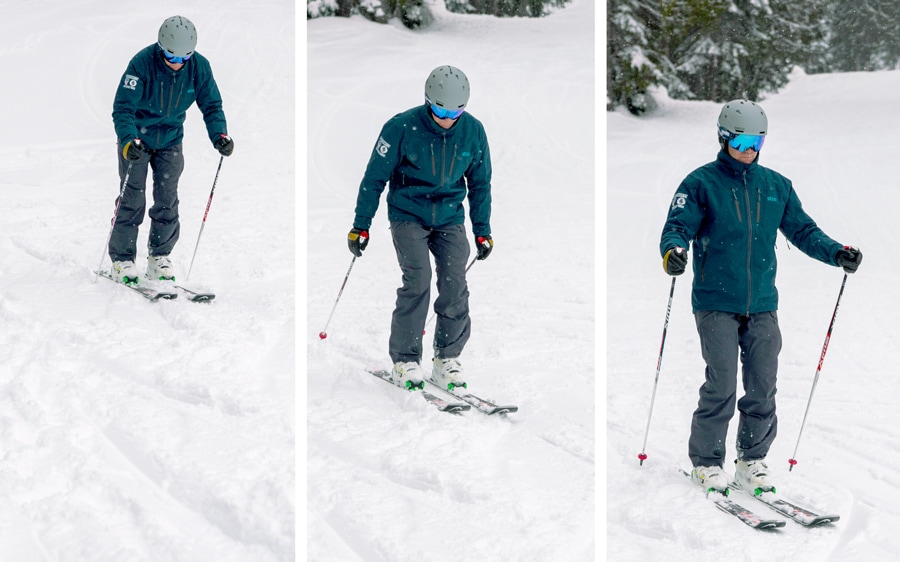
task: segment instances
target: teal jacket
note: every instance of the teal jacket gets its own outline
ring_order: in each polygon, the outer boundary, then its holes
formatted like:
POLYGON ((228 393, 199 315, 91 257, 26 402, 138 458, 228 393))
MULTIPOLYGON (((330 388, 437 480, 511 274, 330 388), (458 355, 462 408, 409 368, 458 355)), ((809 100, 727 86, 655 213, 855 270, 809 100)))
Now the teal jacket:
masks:
POLYGON ((387 197, 389 221, 413 221, 428 227, 441 227, 465 223, 463 201, 467 198, 474 236, 490 235, 491 191, 491 165, 488 143, 482 124, 469 113, 463 113, 450 129, 444 130, 434 122, 427 106, 423 105, 393 116, 383 127, 369 160, 358 194, 353 227, 368 230, 377 210, 381 194, 388 182, 390 186, 387 197))
POLYGON ((183 125, 187 111, 195 101, 202 114, 210 140, 214 143, 223 134, 227 134, 227 127, 222 105, 222 99, 207 59, 195 52, 179 71, 174 71, 165 64, 159 47, 155 43, 143 49, 133 57, 121 79, 114 99, 112 116, 118 141, 122 145, 138 137, 151 149, 167 148, 180 144, 183 138, 183 125))
POLYGON ((746 314, 778 310, 778 294, 775 284, 777 264, 775 250, 776 236, 779 229, 789 241, 807 255, 828 264, 836 265, 834 258, 842 246, 827 236, 803 209, 790 180, 768 168, 758 165, 759 158, 751 164, 740 163, 721 150, 716 160, 691 172, 679 186, 673 199, 661 237, 660 248, 661 256, 672 247, 688 248, 693 241, 692 259, 693 275, 692 305, 694 312, 709 310, 746 314))

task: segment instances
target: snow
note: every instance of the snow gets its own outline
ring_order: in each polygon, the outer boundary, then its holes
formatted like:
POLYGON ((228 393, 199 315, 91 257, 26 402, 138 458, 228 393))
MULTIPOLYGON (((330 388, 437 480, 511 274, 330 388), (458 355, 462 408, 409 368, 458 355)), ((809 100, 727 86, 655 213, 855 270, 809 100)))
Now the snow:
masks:
MULTIPOLYGON (((0 18, 0 62, 7 71, 2 94, 5 108, 0 146, 0 515, 0 559, 21 561, 281 561, 294 559, 295 410, 294 217, 294 23, 293 5, 278 0, 210 2, 160 0, 152 3, 52 2, 16 2, 15 17, 0 18), (130 57, 154 41, 161 21, 177 13, 190 18, 198 26, 198 51, 211 60, 237 151, 224 162, 189 282, 217 291, 218 299, 207 305, 178 301, 152 303, 91 273, 100 264, 118 190, 112 100, 130 57)), ((172 257, 182 276, 189 266, 219 159, 208 140, 199 109, 188 112, 184 145, 187 165, 180 183, 181 239, 172 257)), ((138 242, 140 268, 145 265, 148 219, 138 242)))
MULTIPOLYGON (((307 110, 306 275, 307 537, 309 561, 540 560, 590 561, 595 559, 595 333, 594 2, 578 0, 542 19, 460 15, 438 10, 434 27, 412 33, 396 23, 375 25, 360 17, 315 19, 307 23, 307 110), (458 417, 439 412, 419 397, 389 386, 366 373, 366 368, 390 368, 387 346, 391 314, 400 277, 388 227, 384 194, 364 256, 356 260, 323 341, 316 336, 324 329, 352 259, 346 245, 360 180, 383 123, 395 114, 422 103, 424 80, 432 69, 445 63, 460 67, 468 76, 473 90, 468 110, 483 122, 491 145, 493 165, 493 255, 473 266, 468 276, 474 334, 461 358, 474 392, 518 405, 520 411, 500 420, 472 412, 458 417)), ((432 359, 426 335, 425 366, 432 359)))
MULTIPOLYGON (((702 501, 702 494, 675 469, 690 467, 686 445, 704 369, 690 307, 690 273, 677 279, 644 466, 639 463, 671 281, 662 271, 657 245, 669 204, 679 182, 693 169, 712 160, 716 155, 715 122, 721 104, 661 99, 659 112, 640 119, 620 110, 607 115, 606 259, 610 265, 606 281, 607 362, 606 431, 607 556, 609 560, 884 560, 896 558, 900 520, 900 444, 897 439, 898 424, 895 327, 900 308, 895 289, 896 150, 900 144, 890 133, 900 125, 900 113, 892 110, 900 80, 898 71, 807 76, 797 71, 783 90, 760 102, 769 117, 770 131, 759 161, 791 178, 805 209, 833 239, 860 247, 865 257, 859 271, 848 279, 797 453, 798 436, 843 275, 842 271, 811 259, 779 237, 779 317, 784 340, 780 361, 778 398, 779 434, 768 456, 781 495, 812 507, 841 514, 840 522, 810 530, 792 523, 776 534, 754 531, 702 501), (799 461, 789 472, 789 457, 799 461)), ((727 469, 733 470, 736 419, 729 427, 727 469)), ((734 497, 764 516, 775 513, 739 493, 734 497)))

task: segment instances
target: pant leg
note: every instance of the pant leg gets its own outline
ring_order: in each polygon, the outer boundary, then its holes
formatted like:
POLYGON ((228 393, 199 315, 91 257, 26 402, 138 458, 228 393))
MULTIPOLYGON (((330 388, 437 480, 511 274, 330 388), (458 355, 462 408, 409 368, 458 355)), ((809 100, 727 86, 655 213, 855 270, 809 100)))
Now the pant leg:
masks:
POLYGON ((109 241, 108 252, 112 261, 134 261, 136 256, 136 245, 139 228, 145 215, 146 199, 145 189, 148 170, 148 163, 131 162, 125 159, 122 154, 122 146, 117 143, 118 167, 121 188, 127 174, 128 180, 121 194, 121 198, 117 196, 116 201, 118 208, 109 241))
POLYGON ((465 270, 470 251, 464 225, 453 225, 445 228, 434 230, 429 239, 429 247, 435 258, 436 283, 439 295, 435 301, 436 325, 434 337, 434 357, 451 358, 460 356, 471 334, 471 324, 468 300, 469 294, 467 286, 465 270))
POLYGON ((149 254, 164 256, 170 254, 179 238, 180 232, 180 226, 178 210, 178 183, 184 168, 184 159, 181 144, 173 147, 156 150, 151 158, 150 165, 153 171, 153 205, 149 211, 151 223, 148 245, 149 254))
POLYGON ((430 301, 431 267, 428 238, 429 230, 415 222, 391 222, 392 237, 398 260, 402 273, 402 285, 397 291, 396 305, 392 317, 389 351, 391 359, 394 363, 412 361, 421 362, 422 354, 422 338, 430 301))
POLYGON ((736 314, 713 311, 702 311, 695 314, 695 318, 701 345, 702 356, 707 365, 705 383, 700 387, 698 406, 693 415, 689 443, 689 456, 693 466, 723 466, 726 448, 725 442, 729 423, 734 413, 736 397, 740 318, 736 314))
POLYGON ((776 311, 754 314, 749 317, 740 335, 740 341, 743 385, 745 394, 737 403, 740 414, 739 419, 737 442, 737 454, 739 459, 750 460, 765 458, 777 432, 777 422, 775 398, 778 358, 782 345, 782 339, 776 311))

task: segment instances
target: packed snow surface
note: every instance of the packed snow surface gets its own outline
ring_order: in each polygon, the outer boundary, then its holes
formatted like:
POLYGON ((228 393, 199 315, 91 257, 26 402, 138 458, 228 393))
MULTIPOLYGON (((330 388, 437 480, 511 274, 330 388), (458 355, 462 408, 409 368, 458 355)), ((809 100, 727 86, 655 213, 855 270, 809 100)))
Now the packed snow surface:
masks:
MULTIPOLYGON (((760 101, 769 118, 769 133, 759 161, 790 178, 806 210, 832 239, 861 248, 864 258, 857 274, 849 275, 801 438, 800 430, 843 277, 842 270, 808 258, 780 236, 777 245, 780 326, 783 334, 778 383, 778 436, 767 458, 780 494, 812 508, 841 515, 834 525, 809 529, 791 522, 779 532, 756 532, 704 500, 702 491, 678 473, 678 468, 690 469, 686 445, 704 371, 690 304, 691 272, 677 279, 644 463, 639 467, 671 281, 662 270, 657 244, 676 187, 689 172, 717 156, 716 121, 721 104, 661 99, 658 112, 638 119, 621 110, 608 114, 607 125, 607 277, 606 519, 609 560, 867 561, 896 559, 900 541, 900 458, 896 328, 900 307, 896 286, 896 215, 900 205, 896 156, 900 143, 892 134, 900 125, 900 112, 895 111, 900 71, 806 76, 798 71, 783 90, 760 101), (790 472, 788 460, 793 457, 799 462, 790 472)), ((730 424, 725 468, 732 474, 737 420, 730 424)), ((778 515, 743 493, 732 496, 761 515, 778 515)))
MULTIPOLYGON (((279 0, 208 2, 198 0, 141 2, 56 1, 17 2, 0 21, 0 63, 8 71, 3 86, 3 134, 0 138, 0 460, 0 561, 287 561, 295 558, 294 467, 294 192, 294 14, 292 4, 279 0), (224 160, 189 283, 218 293, 212 304, 195 304, 183 299, 153 303, 92 273, 99 265, 110 266, 104 247, 120 186, 116 168, 116 140, 111 117, 113 98, 131 56, 156 40, 160 23, 176 14, 190 18, 198 29, 197 51, 210 59, 236 150, 224 160)), ((188 111, 184 144, 186 167, 180 183, 181 239, 172 255, 180 281, 189 267, 220 157, 209 142, 199 109, 188 111)), ((146 267, 147 218, 138 239, 138 267, 146 267)))
MULTIPOLYGON (((595 560, 595 383, 594 346, 595 313, 594 2, 578 0, 542 19, 499 18, 438 12, 433 27, 411 32, 396 22, 379 26, 360 17, 316 19, 308 22, 307 229, 307 527, 308 560, 324 561, 595 560), (448 63, 467 73, 472 92, 468 110, 484 124, 493 157, 493 254, 472 266, 468 276, 473 333, 462 359, 473 392, 520 406, 505 420, 471 411, 459 417, 439 412, 417 395, 394 388, 366 373, 366 369, 390 367, 387 345, 396 289, 401 281, 387 220, 385 195, 371 229, 369 248, 354 264, 324 340, 319 340, 352 261, 345 239, 352 225, 358 186, 382 125, 395 114, 423 103, 425 80, 432 69, 448 63)), ((432 325, 427 328, 423 364, 430 369, 432 325)))

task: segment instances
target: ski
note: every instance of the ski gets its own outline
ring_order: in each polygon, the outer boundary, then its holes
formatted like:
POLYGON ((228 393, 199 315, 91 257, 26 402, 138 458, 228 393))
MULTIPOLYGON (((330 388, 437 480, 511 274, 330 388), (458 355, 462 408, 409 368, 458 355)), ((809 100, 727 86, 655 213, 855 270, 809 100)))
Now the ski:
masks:
POLYGON ((146 286, 138 285, 132 285, 121 283, 111 276, 108 271, 94 271, 99 276, 107 279, 112 282, 135 291, 145 298, 153 302, 161 299, 166 300, 172 300, 177 298, 178 294, 174 292, 157 290, 146 286))
POLYGON ((174 284, 173 286, 184 294, 187 299, 192 302, 201 302, 205 303, 214 300, 216 296, 214 293, 208 292, 201 292, 190 289, 178 284, 174 284))
POLYGON ((711 492, 708 497, 719 509, 736 517, 741 521, 752 528, 761 530, 774 529, 780 528, 785 526, 786 522, 780 519, 766 519, 737 503, 729 499, 719 492, 711 492))
POLYGON ((493 402, 479 397, 471 393, 465 387, 456 387, 452 389, 444 389, 436 385, 430 381, 426 381, 426 384, 447 393, 472 406, 478 411, 487 415, 504 415, 510 413, 518 412, 518 406, 512 405, 499 405, 493 402))
MULTIPOLYGON (((768 530, 777 529, 785 526, 787 521, 779 519, 766 519, 727 497, 728 489, 724 493, 716 491, 710 491, 706 497, 715 504, 717 508, 726 513, 735 517, 745 524, 757 530, 768 530)), ((690 473, 681 470, 682 474, 690 478, 690 473)))
MULTIPOLYGON (((765 504, 775 511, 804 526, 811 527, 822 525, 834 522, 839 520, 840 516, 835 514, 825 515, 821 515, 815 512, 800 506, 788 500, 778 497, 774 489, 771 491, 760 491, 758 494, 744 491, 749 495, 765 504)), ((730 488, 738 490, 742 490, 736 483, 731 483, 730 488)))
MULTIPOLYGON (((441 411, 456 414, 469 410, 471 407, 468 403, 452 402, 421 389, 418 392, 422 395, 425 400, 441 411)), ((383 370, 370 370, 367 372, 399 389, 394 383, 390 372, 383 370)))

